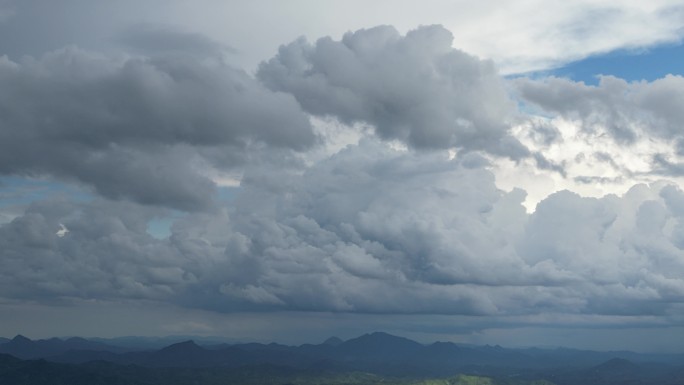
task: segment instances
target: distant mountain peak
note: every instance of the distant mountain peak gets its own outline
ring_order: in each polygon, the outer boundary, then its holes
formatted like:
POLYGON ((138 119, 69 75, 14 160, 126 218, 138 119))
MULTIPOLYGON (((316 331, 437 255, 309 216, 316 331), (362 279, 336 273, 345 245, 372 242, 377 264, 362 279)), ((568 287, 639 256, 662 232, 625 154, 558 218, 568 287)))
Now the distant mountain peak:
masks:
POLYGON ((333 346, 337 346, 343 343, 344 341, 341 339, 335 336, 334 336, 325 340, 322 344, 323 345, 333 346))
POLYGON ((379 331, 374 331, 376 332, 366 333, 356 338, 357 339, 366 339, 370 338, 375 339, 387 339, 400 338, 404 338, 392 335, 388 333, 379 331))
POLYGON ((67 341, 64 342, 91 342, 86 339, 81 337, 71 337, 65 340, 67 341))
POLYGON ((20 334, 17 334, 12 340, 12 342, 33 342, 30 339, 20 334))
POLYGON ((409 356, 417 353, 419 349, 423 348, 423 345, 409 339, 382 332, 373 332, 375 333, 365 334, 356 338, 347 340, 335 348, 348 357, 353 357, 357 358, 362 357, 366 358, 371 357, 375 359, 381 357, 391 357, 393 358, 409 356))
POLYGON ((192 340, 186 340, 188 341, 184 341, 170 345, 160 350, 163 351, 189 351, 204 350, 203 348, 198 345, 192 340))
POLYGON ((383 342, 387 342, 391 341, 407 343, 418 345, 420 345, 419 343, 414 341, 407 338, 394 335, 384 332, 379 332, 375 331, 377 332, 368 333, 354 339, 346 341, 348 342, 353 341, 360 341, 367 340, 365 341, 383 342))
POLYGON ((402 337, 394 336, 394 335, 384 332, 380 331, 376 331, 374 332, 365 334, 368 335, 378 337, 393 337, 404 338, 402 337))

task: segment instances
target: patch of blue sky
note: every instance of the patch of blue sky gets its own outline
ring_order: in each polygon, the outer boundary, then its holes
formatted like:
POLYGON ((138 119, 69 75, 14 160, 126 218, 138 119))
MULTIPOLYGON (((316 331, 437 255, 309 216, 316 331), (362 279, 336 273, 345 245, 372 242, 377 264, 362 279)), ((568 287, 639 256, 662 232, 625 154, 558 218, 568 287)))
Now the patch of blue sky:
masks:
MULTIPOLYGON (((167 239, 171 234, 171 229, 175 221, 186 214, 180 211, 173 210, 169 215, 162 217, 158 217, 151 220, 147 223, 147 233, 151 236, 158 239, 167 239)), ((239 186, 218 186, 218 198, 220 202, 227 203, 233 201, 241 189, 239 186)))
POLYGON ((147 223, 147 227, 146 232, 151 236, 158 239, 164 239, 168 238, 171 234, 171 227, 176 219, 171 217, 166 217, 162 218, 155 218, 151 220, 147 223))
POLYGON ((0 207, 27 205, 35 201, 44 200, 54 198, 65 198, 73 201, 84 202, 92 200, 95 197, 87 192, 74 186, 47 179, 19 177, 20 176, 2 176, 0 179, 0 207))
MULTIPOLYGON (((157 217, 151 220, 147 224, 147 233, 151 236, 160 240, 168 238, 171 234, 171 229, 175 221, 186 214, 180 211, 173 210, 169 215, 162 217, 157 217)), ((227 203, 233 201, 241 189, 239 186, 218 186, 218 198, 220 202, 227 203)))
POLYGON ((233 201, 239 192, 241 188, 240 186, 219 186, 218 191, 218 197, 221 202, 229 202, 233 201))
POLYGON ((563 77, 593 85, 598 84, 599 75, 611 75, 631 82, 644 80, 651 81, 661 78, 669 74, 678 75, 684 75, 684 44, 678 44, 662 45, 640 50, 619 50, 600 55, 591 56, 585 59, 570 63, 562 67, 545 72, 545 74, 559 77, 563 77))
POLYGON ((169 214, 162 217, 156 217, 149 221, 148 221, 146 230, 149 235, 153 237, 161 240, 170 237, 172 233, 171 228, 176 220, 186 215, 185 213, 176 210, 172 210, 169 214))

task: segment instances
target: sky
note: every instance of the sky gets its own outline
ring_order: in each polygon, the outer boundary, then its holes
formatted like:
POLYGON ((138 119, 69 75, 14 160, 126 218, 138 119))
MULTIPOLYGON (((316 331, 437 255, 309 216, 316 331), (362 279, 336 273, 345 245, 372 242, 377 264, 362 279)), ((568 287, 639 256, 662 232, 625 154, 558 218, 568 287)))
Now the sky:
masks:
POLYGON ((624 349, 647 352, 681 352, 684 345, 684 103, 684 5, 679 1, 555 1, 339 0, 171 1, 0 0, 0 337, 179 335, 214 336, 233 341, 275 341, 292 344, 320 342, 332 335, 348 338, 380 330, 426 342, 441 341, 509 346, 563 346, 601 350, 624 349))

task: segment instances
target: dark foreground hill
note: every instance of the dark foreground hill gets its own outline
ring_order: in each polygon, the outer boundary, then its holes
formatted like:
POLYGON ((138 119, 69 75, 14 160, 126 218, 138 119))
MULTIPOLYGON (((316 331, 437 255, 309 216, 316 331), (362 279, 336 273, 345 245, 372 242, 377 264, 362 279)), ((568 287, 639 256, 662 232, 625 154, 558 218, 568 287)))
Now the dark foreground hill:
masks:
POLYGON ((684 371, 674 372, 652 372, 642 375, 634 363, 610 361, 593 368, 555 372, 498 376, 486 376, 461 374, 443 378, 408 377, 390 376, 369 373, 310 369, 302 370, 265 364, 244 366, 237 368, 153 368, 134 365, 121 365, 104 362, 92 362, 81 364, 63 364, 39 360, 21 360, 8 355, 0 355, 0 384, 15 385, 198 385, 321 385, 325 384, 332 385, 600 385, 684 385, 684 371))
POLYGON ((448 378, 436 379, 387 377, 369 373, 351 372, 330 372, 297 370, 269 365, 247 366, 235 369, 217 368, 149 368, 130 365, 127 366, 101 362, 93 362, 79 365, 54 363, 43 360, 21 360, 8 355, 0 355, 0 383, 10 385, 190 385, 262 385, 266 384, 297 385, 480 385, 555 385, 550 382, 541 380, 531 381, 516 379, 499 379, 477 376, 459 375, 448 378))

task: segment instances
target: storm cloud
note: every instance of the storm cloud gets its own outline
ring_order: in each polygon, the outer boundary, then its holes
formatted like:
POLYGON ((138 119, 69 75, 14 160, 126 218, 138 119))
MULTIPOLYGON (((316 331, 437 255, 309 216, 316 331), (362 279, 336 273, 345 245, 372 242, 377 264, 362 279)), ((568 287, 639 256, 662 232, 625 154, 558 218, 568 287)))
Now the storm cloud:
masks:
POLYGON ((81 182, 105 197, 191 210, 203 209, 212 204, 215 185, 199 170, 218 162, 222 168, 238 167, 251 148, 267 147, 299 151, 311 147, 316 139, 308 119, 291 96, 269 91, 245 73, 234 69, 219 60, 189 54, 112 58, 74 48, 66 48, 37 58, 26 57, 16 63, 5 56, 0 59, 0 173, 7 175, 51 176, 81 182), (212 160, 211 152, 221 154, 212 160))
POLYGON ((684 303, 683 258, 684 193, 674 185, 636 186, 622 197, 584 198, 565 190, 543 200, 532 215, 521 206, 526 193, 518 189, 507 193, 496 188, 492 173, 472 165, 467 158, 448 159, 445 154, 398 151, 378 141, 366 140, 296 174, 283 170, 274 182, 274 174, 248 175, 231 208, 210 214, 197 213, 177 219, 167 239, 156 239, 146 232, 146 223, 162 210, 118 202, 98 201, 78 204, 53 202, 33 205, 26 213, 1 227, 3 292, 12 297, 51 302, 80 298, 106 298, 160 300, 215 311, 282 310, 398 314, 448 314, 504 316, 552 313, 584 315, 669 315, 684 303), (56 235, 61 223, 70 231, 63 237, 56 235))

